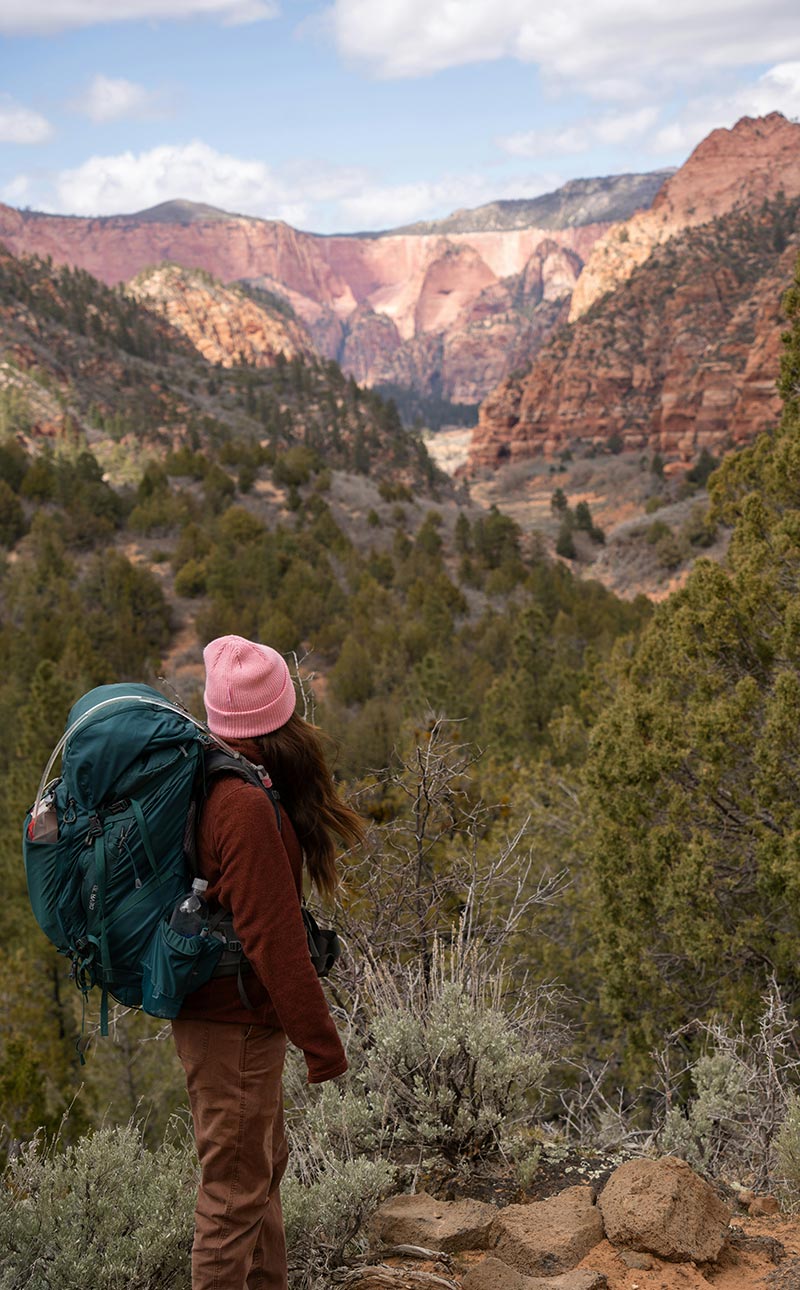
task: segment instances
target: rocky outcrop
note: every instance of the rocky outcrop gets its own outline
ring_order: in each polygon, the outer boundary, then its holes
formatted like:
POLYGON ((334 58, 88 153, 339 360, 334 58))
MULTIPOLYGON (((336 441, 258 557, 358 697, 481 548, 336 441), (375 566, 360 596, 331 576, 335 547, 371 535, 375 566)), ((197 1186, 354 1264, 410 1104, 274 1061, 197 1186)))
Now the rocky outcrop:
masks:
POLYGON ((289 359, 298 354, 311 354, 312 346, 307 331, 291 318, 247 297, 242 291, 225 287, 207 275, 170 265, 165 265, 138 276, 127 288, 128 294, 152 311, 158 313, 187 338, 208 362, 226 367, 243 362, 256 367, 273 367, 279 353, 289 359))
POLYGON ((677 1158, 645 1159, 628 1160, 613 1171, 597 1199, 590 1185, 571 1186, 543 1200, 497 1208, 475 1200, 441 1201, 425 1193, 397 1196, 383 1203, 369 1226, 370 1248, 377 1262, 344 1278, 356 1290, 375 1290, 384 1286, 429 1283, 467 1290, 600 1290, 610 1282, 619 1287, 637 1284, 627 1271, 651 1272, 647 1286, 709 1286, 701 1272, 724 1256, 731 1287, 738 1261, 736 1238, 729 1242, 731 1211, 709 1183, 696 1174, 686 1162, 677 1158), (403 1262, 404 1258, 433 1269, 416 1277, 403 1262), (690 1277, 685 1266, 673 1271, 671 1264, 689 1264, 690 1277))
POLYGON ((396 326, 390 318, 378 314, 366 304, 360 306, 350 317, 346 331, 342 328, 343 335, 340 353, 341 366, 360 383, 367 383, 371 378, 374 383, 386 383, 396 380, 395 358, 403 343, 396 326))
POLYGON ((731 129, 717 129, 699 144, 684 165, 661 187, 650 208, 609 229, 593 248, 571 303, 570 322, 584 315, 595 301, 627 280, 638 266, 646 261, 653 249, 685 229, 702 225, 735 209, 756 209, 762 202, 772 200, 781 192, 790 198, 800 193, 800 124, 788 121, 781 113, 774 112, 763 118, 743 118, 731 129))
POLYGON ((613 1244, 651 1253, 673 1262, 709 1262, 718 1258, 726 1241, 732 1210, 725 1205, 711 1186, 696 1174, 686 1162, 680 1159, 667 1157, 660 1160, 641 1159, 627 1161, 614 1172, 600 1196, 598 1204, 607 1237, 613 1244))
POLYGON ((483 403, 470 452, 470 471, 541 453, 551 454, 577 444, 605 446, 612 437, 627 448, 650 450, 691 459, 704 447, 713 450, 746 442, 775 422, 781 406, 776 391, 782 324, 779 301, 791 278, 800 238, 797 201, 765 207, 752 215, 735 212, 658 246, 627 282, 595 305, 589 314, 553 337, 534 359, 528 371, 505 379, 483 403))

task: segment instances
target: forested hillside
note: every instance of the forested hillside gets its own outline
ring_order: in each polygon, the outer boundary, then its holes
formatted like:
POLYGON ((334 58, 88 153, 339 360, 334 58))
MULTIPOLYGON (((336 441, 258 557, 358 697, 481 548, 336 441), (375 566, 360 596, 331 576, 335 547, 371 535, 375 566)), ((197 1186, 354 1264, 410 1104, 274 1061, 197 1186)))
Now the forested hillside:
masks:
POLYGON ((58 1118, 82 1079, 88 1087, 71 1119, 74 1128, 113 1103, 116 1115, 130 1115, 138 1097, 166 1099, 144 1067, 166 1057, 163 1045, 131 1049, 131 1023, 79 1075, 75 1051, 75 1000, 60 963, 47 949, 28 912, 19 848, 19 824, 72 701, 92 684, 119 679, 154 679, 161 670, 199 712, 198 665, 203 643, 230 630, 263 639, 301 658, 320 723, 338 740, 337 771, 353 788, 365 781, 364 809, 382 823, 396 815, 401 803, 374 773, 397 764, 437 713, 459 723, 459 740, 486 747, 486 801, 503 801, 502 830, 517 810, 510 799, 540 753, 568 765, 582 759, 585 729, 599 706, 594 671, 618 638, 637 631, 649 614, 646 601, 629 605, 551 561, 502 514, 473 507, 436 473, 420 441, 403 430, 393 407, 344 379, 335 365, 293 359, 268 369, 211 367, 161 318, 83 273, 4 256, 0 284, 4 340, 0 463, 4 549, 0 619, 5 667, 0 686, 0 708, 7 732, 2 757, 3 986, 5 1023, 0 1060, 0 1115, 14 1138, 58 1118))

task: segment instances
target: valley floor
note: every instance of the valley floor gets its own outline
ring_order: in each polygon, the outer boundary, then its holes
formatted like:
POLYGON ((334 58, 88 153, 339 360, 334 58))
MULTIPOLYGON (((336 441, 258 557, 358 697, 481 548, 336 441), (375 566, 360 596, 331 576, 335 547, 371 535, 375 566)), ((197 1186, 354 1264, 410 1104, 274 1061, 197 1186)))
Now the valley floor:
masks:
MULTIPOLYGON (((649 536, 656 521, 670 530, 679 544, 698 508, 707 506, 706 491, 682 489, 679 481, 689 464, 667 463, 662 480, 654 477, 648 456, 636 452, 617 455, 583 456, 564 462, 537 457, 508 465, 468 480, 471 499, 482 507, 496 506, 516 521, 525 534, 540 533, 553 556, 560 522, 550 503, 555 491, 561 488, 572 508, 582 501, 589 505, 593 520, 606 534, 603 546, 578 539, 578 559, 569 563, 577 576, 593 578, 626 600, 642 594, 655 601, 663 600, 683 584, 697 555, 721 562, 725 558, 730 534, 721 529, 710 546, 692 548, 684 541, 684 550, 674 554, 666 553, 649 536)), ((439 467, 453 476, 466 465, 472 431, 454 427, 426 437, 426 446, 439 467)))

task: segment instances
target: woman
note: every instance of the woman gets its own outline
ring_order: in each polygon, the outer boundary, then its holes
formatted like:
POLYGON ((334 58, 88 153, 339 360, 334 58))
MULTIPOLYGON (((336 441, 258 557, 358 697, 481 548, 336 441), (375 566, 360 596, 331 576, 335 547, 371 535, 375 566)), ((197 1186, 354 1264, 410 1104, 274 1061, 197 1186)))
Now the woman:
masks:
POLYGON ((265 767, 280 795, 280 827, 273 803, 259 788, 228 774, 213 781, 198 827, 198 869, 208 883, 208 903, 231 910, 237 935, 253 971, 244 979, 251 1010, 241 1002, 236 977, 216 978, 188 997, 172 1029, 186 1075, 201 1168, 192 1257, 192 1290, 287 1290, 286 1248, 278 1187, 289 1156, 284 1135, 281 1079, 287 1038, 304 1053, 310 1084, 337 1078, 347 1069, 346 1057, 310 958, 301 911, 303 862, 318 890, 330 896, 336 887, 335 837, 353 845, 363 837, 363 822, 336 794, 317 730, 295 714, 295 692, 287 665, 275 650, 236 635, 214 639, 204 650, 206 677, 204 698, 210 730, 250 760, 265 767))

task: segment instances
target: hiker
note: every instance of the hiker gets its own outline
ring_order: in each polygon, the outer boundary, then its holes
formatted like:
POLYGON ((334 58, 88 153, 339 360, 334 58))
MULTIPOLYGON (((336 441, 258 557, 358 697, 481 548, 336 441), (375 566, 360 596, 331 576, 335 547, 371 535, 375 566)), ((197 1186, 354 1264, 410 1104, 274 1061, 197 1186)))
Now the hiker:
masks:
POLYGON ((231 634, 212 641, 204 650, 206 677, 204 698, 210 730, 251 761, 265 768, 281 800, 278 812, 267 793, 231 774, 213 781, 197 827, 198 873, 208 881, 208 905, 229 909, 251 971, 240 981, 232 976, 215 978, 188 996, 172 1025, 177 1050, 185 1071, 201 1168, 192 1257, 192 1290, 287 1290, 287 1264, 279 1185, 289 1157, 284 1132, 281 1078, 287 1038, 304 1053, 310 1084, 335 1079, 346 1071, 348 1062, 311 960, 301 910, 303 865, 319 891, 330 896, 336 887, 335 838, 350 846, 363 840, 363 820, 339 798, 325 762, 320 732, 295 713, 295 691, 286 661, 272 648, 231 634))

